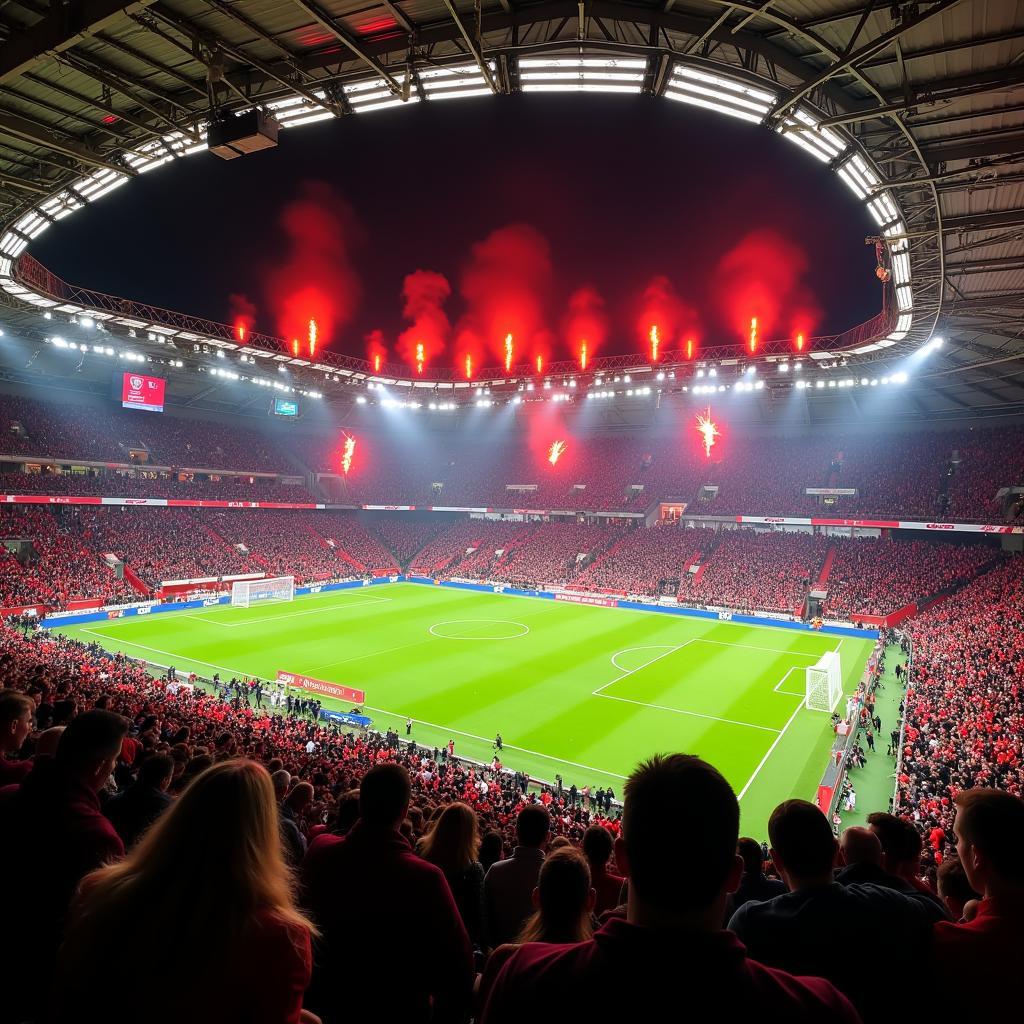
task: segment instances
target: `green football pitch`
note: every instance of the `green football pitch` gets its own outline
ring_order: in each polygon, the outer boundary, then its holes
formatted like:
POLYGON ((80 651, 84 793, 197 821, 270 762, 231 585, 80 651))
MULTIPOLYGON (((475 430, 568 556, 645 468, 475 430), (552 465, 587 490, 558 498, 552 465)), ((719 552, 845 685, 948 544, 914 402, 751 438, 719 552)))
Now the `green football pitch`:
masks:
MULTIPOLYGON (((855 688, 872 648, 872 641, 719 621, 410 584, 397 584, 300 597, 290 604, 262 604, 246 609, 226 606, 67 627, 61 631, 146 661, 208 676, 214 672, 274 678, 281 669, 366 690, 365 710, 381 731, 392 725, 404 736, 406 716, 414 720, 413 738, 423 745, 439 747, 454 738, 456 754, 490 761, 496 731, 504 737, 504 764, 539 778, 613 789, 621 797, 624 779, 640 759, 657 752, 681 751, 701 755, 723 771, 740 797, 744 832, 764 838, 771 808, 790 795, 813 799, 832 743, 829 715, 803 709, 804 669, 826 651, 840 650, 846 693, 855 688)), ((323 706, 350 710, 326 699, 323 706)))

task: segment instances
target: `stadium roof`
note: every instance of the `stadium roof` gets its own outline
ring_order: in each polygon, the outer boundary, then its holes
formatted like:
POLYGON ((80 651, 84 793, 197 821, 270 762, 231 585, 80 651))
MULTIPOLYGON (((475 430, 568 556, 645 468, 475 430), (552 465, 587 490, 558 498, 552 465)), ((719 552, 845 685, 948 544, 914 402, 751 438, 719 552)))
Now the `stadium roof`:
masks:
POLYGON ((866 0, 631 0, 540 0, 363 0, 75 0, 55 6, 40 0, 8 0, 0 10, 0 272, 17 275, 11 263, 40 231, 133 177, 205 148, 206 125, 256 106, 272 112, 283 128, 425 100, 517 91, 623 91, 663 96, 737 117, 776 131, 832 167, 867 206, 885 239, 884 259, 894 277, 891 345, 851 350, 851 361, 871 362, 905 356, 939 333, 955 341, 929 357, 922 413, 1024 404, 1024 4, 1016 0, 905 2, 866 0))

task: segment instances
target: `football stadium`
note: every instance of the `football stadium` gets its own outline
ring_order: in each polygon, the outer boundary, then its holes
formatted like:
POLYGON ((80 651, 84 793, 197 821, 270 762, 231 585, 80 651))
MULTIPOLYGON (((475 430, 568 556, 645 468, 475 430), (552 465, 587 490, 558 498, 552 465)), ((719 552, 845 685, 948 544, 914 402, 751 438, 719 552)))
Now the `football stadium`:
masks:
POLYGON ((1024 10, 1021 0, 582 0, 137 0, 12 0, 0 8, 0 859, 6 889, 0 1024, 100 1021, 126 1011, 141 1021, 282 1024, 481 1022, 757 1017, 848 1024, 937 1011, 992 1021, 1014 1004, 1024 942, 1024 10))

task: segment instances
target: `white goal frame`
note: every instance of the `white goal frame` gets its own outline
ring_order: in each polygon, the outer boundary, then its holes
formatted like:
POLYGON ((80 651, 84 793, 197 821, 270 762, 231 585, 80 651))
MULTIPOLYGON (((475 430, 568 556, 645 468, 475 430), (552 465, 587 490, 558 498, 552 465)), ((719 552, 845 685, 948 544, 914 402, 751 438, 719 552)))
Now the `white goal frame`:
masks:
POLYGON ((252 603, 265 601, 284 602, 294 601, 295 593, 295 576, 233 581, 230 605, 248 608, 252 603))
POLYGON ((810 710, 832 713, 841 701, 843 695, 841 662, 838 650, 824 653, 814 666, 806 667, 805 707, 810 710))

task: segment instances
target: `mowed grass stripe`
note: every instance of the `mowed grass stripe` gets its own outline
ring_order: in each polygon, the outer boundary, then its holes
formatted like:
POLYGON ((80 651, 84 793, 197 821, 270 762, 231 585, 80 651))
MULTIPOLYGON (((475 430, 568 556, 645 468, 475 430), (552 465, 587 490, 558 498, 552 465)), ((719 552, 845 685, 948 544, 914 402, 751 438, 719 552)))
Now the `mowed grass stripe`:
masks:
MULTIPOLYGON (((455 737, 457 752, 483 760, 492 757, 490 738, 500 729, 506 744, 506 764, 549 780, 559 771, 568 784, 613 785, 616 791, 637 762, 655 752, 679 750, 700 754, 720 768, 739 793, 800 701, 796 695, 773 690, 791 668, 785 690, 803 691, 803 668, 837 642, 829 636, 723 622, 399 583, 371 591, 389 600, 368 603, 369 588, 302 597, 293 604, 211 608, 193 616, 172 614, 123 619, 64 630, 148 660, 210 675, 214 667, 272 678, 282 669, 365 689, 377 728, 400 727, 408 715, 417 721, 413 738, 431 747, 455 737), (431 626, 459 620, 458 639, 432 635, 431 626), (488 640, 472 638, 519 631, 528 626, 529 633, 513 639, 488 640), (640 702, 605 699, 593 692, 610 683, 605 692, 640 702), (759 729, 695 716, 702 713, 759 729), (689 714, 660 710, 649 704, 661 704, 689 714)), ((827 714, 800 711, 742 799, 744 829, 761 837, 773 805, 791 794, 812 798, 832 739, 827 714)), ((869 640, 848 639, 842 649, 846 689, 853 689, 872 646, 869 640)))

